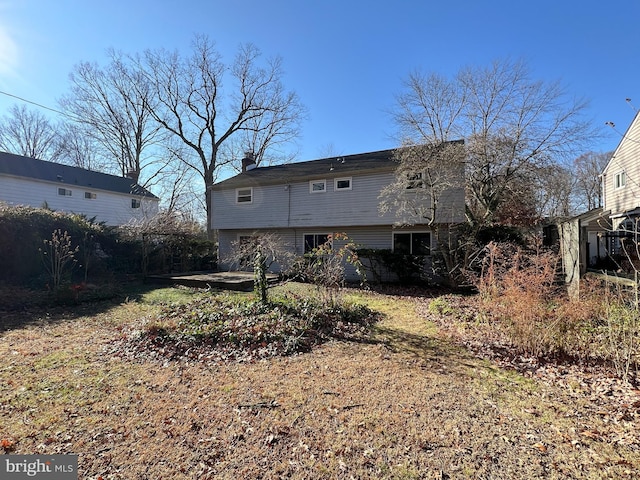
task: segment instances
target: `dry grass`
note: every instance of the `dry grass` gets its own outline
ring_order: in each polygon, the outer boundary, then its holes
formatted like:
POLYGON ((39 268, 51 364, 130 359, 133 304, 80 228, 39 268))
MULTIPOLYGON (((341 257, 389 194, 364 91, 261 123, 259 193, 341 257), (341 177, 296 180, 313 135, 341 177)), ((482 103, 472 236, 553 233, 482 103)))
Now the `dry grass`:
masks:
POLYGON ((144 318, 153 318, 159 308, 151 303, 131 302, 81 314, 13 314, 12 328, 0 334, 0 438, 6 453, 79 453, 80 479, 291 479, 378 478, 394 479, 455 478, 632 478, 640 474, 640 441, 624 444, 608 436, 611 425, 588 408, 589 398, 503 370, 466 352, 438 335, 438 330, 415 312, 421 302, 389 295, 354 293, 386 316, 366 342, 330 342, 306 354, 247 363, 212 363, 207 365, 123 359, 106 353, 123 332, 123 327, 144 318))

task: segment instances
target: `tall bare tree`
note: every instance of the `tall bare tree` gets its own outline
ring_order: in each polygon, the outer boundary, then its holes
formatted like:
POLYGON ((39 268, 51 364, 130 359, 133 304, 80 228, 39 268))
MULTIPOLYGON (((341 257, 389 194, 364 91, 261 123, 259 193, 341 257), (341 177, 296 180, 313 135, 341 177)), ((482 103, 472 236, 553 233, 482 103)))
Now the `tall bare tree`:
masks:
POLYGON ((64 122, 59 127, 58 146, 59 158, 59 162, 77 167, 95 171, 107 171, 108 167, 103 156, 99 153, 100 149, 91 135, 84 126, 73 122, 64 122))
POLYGON ((584 150, 585 143, 595 136, 589 123, 582 117, 587 103, 580 99, 571 98, 559 83, 536 81, 532 79, 527 66, 523 61, 502 60, 485 67, 470 67, 462 69, 454 79, 448 79, 438 75, 411 74, 405 84, 404 91, 398 96, 394 116, 401 136, 415 144, 424 143, 432 144, 457 139, 464 139, 466 150, 467 218, 473 226, 491 225, 495 213, 504 201, 512 183, 535 174, 537 168, 548 165, 584 150))
POLYGON ((86 130, 101 147, 107 160, 115 160, 117 171, 123 176, 127 175, 137 180, 147 159, 149 148, 158 143, 163 132, 153 118, 150 111, 152 104, 152 92, 146 76, 130 65, 129 58, 114 50, 108 50, 109 63, 103 68, 94 63, 84 62, 77 64, 70 75, 71 89, 70 93, 62 98, 59 103, 68 116, 84 126, 86 130))
POLYGON ((264 161, 269 150, 293 139, 298 135, 304 109, 295 93, 286 91, 281 81, 282 73, 281 59, 277 58, 261 63, 259 50, 253 45, 241 46, 233 62, 226 65, 212 42, 205 36, 195 36, 190 56, 164 50, 147 51, 139 63, 140 73, 150 85, 154 101, 149 103, 151 115, 168 132, 182 141, 191 153, 180 158, 202 178, 205 195, 208 225, 211 225, 210 189, 223 168, 230 166, 243 158, 233 154, 241 150, 252 152, 257 163, 264 161), (227 90, 226 83, 229 79, 231 84, 227 90))
POLYGON ((13 105, 9 111, 0 122, 0 149, 7 152, 34 158, 51 161, 56 161, 59 155, 58 147, 58 135, 54 126, 45 115, 35 110, 31 110, 24 106, 13 105))
POLYGON ((613 152, 588 152, 578 157, 574 162, 575 188, 577 201, 582 209, 591 210, 602 206, 602 189, 600 176, 603 172, 609 159, 613 156, 613 152))
POLYGON ((395 152, 394 157, 398 164, 393 182, 381 190, 379 207, 380 213, 393 212, 400 225, 425 224, 429 226, 435 237, 437 249, 444 263, 444 274, 451 285, 455 285, 459 274, 461 265, 457 257, 459 252, 457 235, 451 230, 453 224, 460 223, 465 209, 464 194, 464 145, 460 141, 435 144, 406 145, 395 152))

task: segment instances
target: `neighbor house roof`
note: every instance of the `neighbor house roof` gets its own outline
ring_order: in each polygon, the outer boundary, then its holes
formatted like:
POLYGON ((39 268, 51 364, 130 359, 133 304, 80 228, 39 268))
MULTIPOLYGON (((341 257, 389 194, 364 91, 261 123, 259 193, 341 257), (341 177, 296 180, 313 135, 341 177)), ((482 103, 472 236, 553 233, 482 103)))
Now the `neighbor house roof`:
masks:
POLYGON ((57 183, 64 185, 103 190, 129 195, 142 196, 154 199, 158 198, 149 191, 131 179, 56 163, 4 152, 0 152, 0 175, 7 175, 57 183))
POLYGON ((325 158, 317 160, 263 167, 257 167, 215 184, 212 189, 217 190, 257 185, 269 185, 323 178, 329 178, 345 176, 360 172, 393 171, 398 165, 393 156, 395 149, 325 158))

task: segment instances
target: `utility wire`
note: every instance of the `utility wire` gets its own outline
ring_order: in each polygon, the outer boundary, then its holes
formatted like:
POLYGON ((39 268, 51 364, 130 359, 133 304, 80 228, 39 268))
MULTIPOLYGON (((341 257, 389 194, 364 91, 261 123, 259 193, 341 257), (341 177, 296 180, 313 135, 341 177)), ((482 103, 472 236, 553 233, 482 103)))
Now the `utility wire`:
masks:
POLYGON ((70 118, 69 115, 61 111, 55 109, 26 99, 3 91, 0 91, 0 94, 10 97, 14 98, 23 102, 28 103, 47 110, 51 111, 70 118))

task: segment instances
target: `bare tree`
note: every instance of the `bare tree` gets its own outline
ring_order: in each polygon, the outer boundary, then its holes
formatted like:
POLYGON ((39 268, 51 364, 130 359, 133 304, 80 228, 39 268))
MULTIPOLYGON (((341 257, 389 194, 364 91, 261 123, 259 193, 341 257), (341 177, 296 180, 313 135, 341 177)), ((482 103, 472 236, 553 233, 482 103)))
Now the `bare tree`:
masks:
POLYGON ((282 72, 281 59, 277 58, 260 65, 260 51, 253 45, 242 46, 231 65, 225 64, 215 46, 206 36, 195 36, 191 54, 187 56, 165 50, 147 51, 138 66, 151 87, 154 98, 150 111, 156 121, 168 132, 183 141, 192 154, 181 159, 202 178, 205 195, 208 225, 211 225, 210 189, 223 168, 227 167, 243 158, 233 154, 241 150, 252 152, 257 163, 264 161, 269 150, 297 137, 304 110, 295 92, 286 92, 281 82, 282 72), (233 86, 228 92, 225 88, 225 81, 231 79, 233 86))
POLYGON ((148 148, 156 144, 161 138, 162 131, 151 115, 150 110, 152 106, 152 91, 145 75, 130 66, 128 58, 113 50, 108 50, 110 61, 104 69, 94 63, 82 62, 76 65, 70 75, 71 87, 70 94, 62 98, 59 103, 68 116, 84 126, 86 130, 105 152, 108 159, 115 159, 119 173, 123 176, 128 175, 137 181, 146 160, 144 155, 148 148))
POLYGON ((46 116, 35 110, 31 110, 24 106, 13 105, 0 123, 0 149, 7 152, 43 160, 56 161, 59 155, 57 148, 58 142, 57 132, 55 128, 46 116))
POLYGON ((602 206, 602 189, 600 176, 604 170, 608 161, 612 156, 614 152, 588 152, 578 157, 574 162, 575 189, 578 204, 582 209, 591 210, 602 206))
POLYGON ((535 169, 572 155, 583 149, 584 143, 594 137, 590 124, 581 117, 586 105, 583 100, 570 98, 559 83, 548 83, 532 80, 526 64, 521 61, 504 60, 495 62, 486 68, 471 67, 462 69, 452 81, 434 74, 427 76, 417 73, 411 75, 405 85, 405 91, 398 96, 394 117, 403 139, 409 138, 413 144, 425 143, 430 144, 464 138, 466 150, 467 219, 472 226, 478 227, 492 223, 494 215, 507 196, 511 183, 535 173, 535 169))
POLYGON ((100 149, 90 132, 87 132, 85 127, 79 124, 71 122, 67 122, 60 125, 59 130, 58 142, 59 161, 66 164, 77 167, 95 171, 107 171, 108 167, 106 161, 99 153, 100 149))
POLYGON ((229 257, 225 261, 238 265, 241 268, 248 266, 252 266, 254 273, 254 291, 262 304, 268 304, 268 280, 267 276, 269 268, 275 263, 285 266, 292 260, 293 256, 291 252, 283 243, 282 239, 276 234, 268 232, 266 233, 257 233, 232 243, 232 251, 229 257))
POLYGON ((558 218, 566 218, 577 213, 577 209, 574 192, 576 184, 574 176, 570 169, 562 165, 554 163, 550 165, 546 165, 536 169, 535 173, 527 184, 534 188, 534 204, 539 217, 558 218))
POLYGON ((446 279, 453 285, 461 267, 457 259, 458 249, 458 237, 452 234, 451 225, 461 221, 465 207, 464 200, 464 146, 461 141, 436 144, 407 145, 395 151, 394 157, 398 164, 393 182, 381 190, 379 207, 380 213, 393 212, 398 219, 398 225, 427 224, 435 236, 437 248, 444 262, 446 279))

